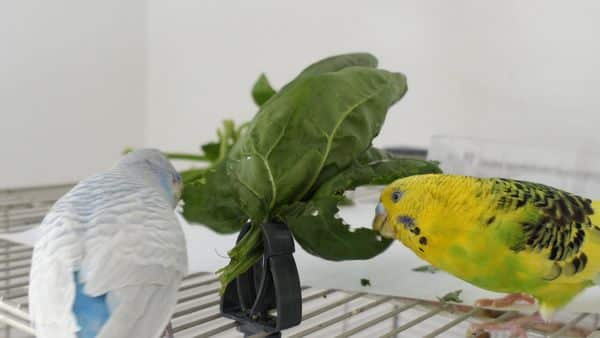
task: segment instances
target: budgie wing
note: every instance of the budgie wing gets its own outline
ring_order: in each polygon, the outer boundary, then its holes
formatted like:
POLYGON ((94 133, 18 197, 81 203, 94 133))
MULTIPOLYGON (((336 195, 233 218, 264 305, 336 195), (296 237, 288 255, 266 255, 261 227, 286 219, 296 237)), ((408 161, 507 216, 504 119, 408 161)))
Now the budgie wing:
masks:
POLYGON ((39 338, 75 338, 78 326, 72 309, 75 297, 74 270, 84 251, 82 243, 70 223, 66 223, 59 227, 48 226, 48 230, 35 246, 31 266, 29 288, 29 311, 32 322, 36 329, 39 338))
POLYGON ((540 259, 553 262, 551 269, 544 278, 551 280, 563 275, 573 275, 583 270, 587 263, 588 258, 581 248, 592 232, 599 230, 593 225, 590 216, 595 212, 592 208, 592 201, 542 184, 504 179, 495 179, 493 183, 492 194, 495 198, 496 208, 517 223, 521 232, 507 243, 512 251, 519 252, 524 251, 537 254, 540 259))
POLYGON ((101 337, 157 337, 165 327, 176 303, 176 294, 187 267, 186 248, 183 234, 171 210, 169 217, 162 215, 165 219, 157 221, 145 219, 145 224, 105 225, 96 227, 86 232, 85 241, 86 255, 82 261, 80 270, 85 293, 94 296, 106 294, 111 315, 101 332, 101 337))
MULTIPOLYGON (((187 256, 184 236, 172 210, 156 205, 157 199, 152 199, 152 193, 146 191, 137 196, 146 209, 139 213, 139 222, 124 225, 123 218, 114 216, 115 224, 98 224, 88 228, 73 217, 54 217, 52 213, 46 218, 49 223, 58 218, 55 224, 44 224, 45 233, 36 245, 31 269, 29 294, 31 317, 41 337, 63 338, 75 337, 78 327, 73 311, 75 292, 74 272, 79 271, 80 282, 84 283, 84 293, 93 297, 105 295, 111 315, 102 330, 100 337, 157 337, 164 328, 175 305, 177 289, 187 269, 187 256)), ((138 209, 132 205, 127 205, 128 222, 138 209)), ((111 213, 104 209, 105 214, 111 213)))

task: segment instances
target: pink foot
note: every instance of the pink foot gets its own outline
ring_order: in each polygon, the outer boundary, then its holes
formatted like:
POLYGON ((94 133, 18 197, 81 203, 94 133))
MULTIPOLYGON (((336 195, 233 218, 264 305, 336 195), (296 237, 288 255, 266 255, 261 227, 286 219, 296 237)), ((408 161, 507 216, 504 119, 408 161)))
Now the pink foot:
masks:
MULTIPOLYGON (((508 333, 512 336, 522 338, 527 338, 526 328, 529 328, 549 334, 553 333, 562 328, 564 324, 556 322, 548 322, 544 321, 539 313, 532 315, 522 316, 503 322, 492 322, 472 325, 470 332, 471 337, 479 337, 490 332, 504 332, 508 333)), ((591 332, 585 329, 573 327, 563 333, 571 337, 587 337, 591 332)))
POLYGON ((496 299, 480 299, 475 302, 475 306, 484 307, 501 308, 510 306, 520 301, 529 304, 535 304, 535 299, 527 294, 516 293, 514 294, 510 294, 502 298, 496 299))
POLYGON ((165 329, 161 337, 164 338, 174 338, 174 334, 172 326, 170 322, 169 323, 165 329))
POLYGON ((521 338, 528 338, 525 327, 535 324, 545 323, 539 314, 532 315, 520 317, 504 322, 499 323, 495 322, 478 324, 472 325, 470 332, 472 337, 477 337, 486 332, 508 332, 511 336, 521 338))

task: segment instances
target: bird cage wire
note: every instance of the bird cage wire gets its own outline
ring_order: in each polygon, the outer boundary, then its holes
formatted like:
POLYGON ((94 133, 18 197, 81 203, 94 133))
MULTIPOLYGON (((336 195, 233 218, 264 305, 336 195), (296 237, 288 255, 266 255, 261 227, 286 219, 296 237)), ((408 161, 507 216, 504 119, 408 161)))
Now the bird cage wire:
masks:
MULTIPOLYGON (((471 324, 486 321, 502 321, 519 314, 513 312, 489 311, 468 306, 459 306, 415 299, 370 294, 365 292, 350 292, 332 289, 318 289, 303 285, 302 290, 303 313, 301 324, 281 332, 284 337, 421 337, 464 337, 471 324)), ((177 306, 172 318, 175 337, 241 337, 234 321, 222 317, 219 312, 219 281, 213 273, 201 272, 186 276, 179 290, 177 306)), ((11 338, 35 337, 29 321, 27 291, 32 248, 24 245, 0 239, 0 337, 11 338)), ((6 233, 23 231, 40 222, 53 203, 71 188, 71 184, 65 185, 22 189, 0 190, 0 232, 6 233)), ((531 327, 529 337, 575 337, 581 333, 580 328, 590 329, 598 327, 598 315, 584 313, 580 314, 564 314, 560 321, 565 324, 552 327, 547 333, 531 327)))

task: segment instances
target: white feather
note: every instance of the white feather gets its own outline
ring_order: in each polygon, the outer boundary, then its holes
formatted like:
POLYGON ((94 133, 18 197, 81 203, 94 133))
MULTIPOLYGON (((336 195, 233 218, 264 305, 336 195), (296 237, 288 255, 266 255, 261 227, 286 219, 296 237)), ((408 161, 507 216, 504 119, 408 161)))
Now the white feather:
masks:
POLYGON ((158 337, 163 330, 174 308, 177 290, 187 269, 186 245, 183 233, 168 202, 160 193, 118 170, 114 169, 83 181, 57 202, 40 226, 42 234, 34 249, 29 290, 30 313, 39 338, 74 338, 78 329, 75 317, 72 311, 75 295, 74 271, 80 271, 80 279, 85 283, 84 292, 92 296, 107 294, 111 315, 99 337, 158 337))

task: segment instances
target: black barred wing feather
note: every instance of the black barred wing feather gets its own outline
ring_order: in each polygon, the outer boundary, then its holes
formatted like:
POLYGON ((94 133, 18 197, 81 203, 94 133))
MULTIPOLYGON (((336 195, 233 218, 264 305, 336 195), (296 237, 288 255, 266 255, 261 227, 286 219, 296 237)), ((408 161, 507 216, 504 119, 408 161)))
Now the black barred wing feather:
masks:
POLYGON ((509 211, 520 209, 527 206, 534 206, 539 212, 539 217, 534 221, 522 222, 523 234, 523 239, 511 247, 513 251, 534 250, 541 253, 548 259, 555 262, 554 269, 547 279, 554 279, 562 274, 571 275, 583 270, 587 263, 587 256, 581 249, 582 245, 586 239, 586 231, 594 228, 589 217, 594 213, 591 204, 591 200, 541 184, 522 181, 503 179, 494 179, 492 192, 497 197, 497 208, 509 211))

